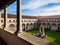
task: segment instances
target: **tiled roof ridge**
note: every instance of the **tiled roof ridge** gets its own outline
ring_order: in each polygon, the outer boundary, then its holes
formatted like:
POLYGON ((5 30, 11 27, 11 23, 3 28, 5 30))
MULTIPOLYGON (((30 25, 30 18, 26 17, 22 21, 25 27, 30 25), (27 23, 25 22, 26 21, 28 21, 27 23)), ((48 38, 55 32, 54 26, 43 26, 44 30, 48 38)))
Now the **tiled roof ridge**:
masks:
POLYGON ((50 16, 39 16, 37 17, 41 19, 42 18, 60 18, 60 15, 54 15, 50 16))
MULTIPOLYGON (((60 18, 60 15, 56 15, 48 16, 32 16, 26 15, 22 15, 22 18, 26 19, 24 18, 31 19, 37 19, 48 18, 60 18)), ((8 18, 16 18, 17 17, 16 14, 8 14, 8 18)), ((1 17, 2 17, 3 19, 4 15, 3 13, 1 17)))
MULTIPOLYGON (((36 18, 38 17, 34 16, 22 15, 22 18, 26 18, 33 19, 38 19, 36 18)), ((16 18, 18 16, 15 14, 8 14, 8 18, 16 18)), ((2 14, 1 16, 3 19, 4 15, 4 14, 2 14)))

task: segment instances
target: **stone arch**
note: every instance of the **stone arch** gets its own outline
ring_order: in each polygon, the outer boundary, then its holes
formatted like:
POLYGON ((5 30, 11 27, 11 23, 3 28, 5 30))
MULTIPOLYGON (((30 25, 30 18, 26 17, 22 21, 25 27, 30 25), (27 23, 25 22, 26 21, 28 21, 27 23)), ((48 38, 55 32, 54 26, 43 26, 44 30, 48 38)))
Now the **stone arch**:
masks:
POLYGON ((26 30, 30 30, 29 26, 31 25, 28 23, 26 25, 26 30))
POLYGON ((56 26, 56 24, 54 23, 52 23, 52 26, 56 26))
POLYGON ((46 23, 44 23, 40 24, 44 26, 44 29, 48 28, 46 27, 46 23))
POLYGON ((22 30, 25 31, 25 24, 23 22, 22 26, 22 30))
POLYGON ((50 23, 47 23, 47 25, 50 25, 50 23))
POLYGON ((51 30, 57 31, 58 29, 57 24, 56 23, 52 23, 51 28, 51 30))
POLYGON ((10 24, 9 27, 9 29, 14 30, 16 30, 16 26, 14 24, 10 24))
POLYGON ((50 30, 51 28, 51 24, 49 23, 47 23, 47 29, 50 30))
POLYGON ((41 25, 41 23, 38 24, 41 25))
POLYGON ((36 29, 36 23, 34 23, 34 29, 36 29))
POLYGON ((29 24, 32 25, 33 25, 33 23, 29 24))
POLYGON ((30 29, 33 29, 33 23, 30 24, 30 29))
POLYGON ((42 25, 46 25, 44 22, 42 25))

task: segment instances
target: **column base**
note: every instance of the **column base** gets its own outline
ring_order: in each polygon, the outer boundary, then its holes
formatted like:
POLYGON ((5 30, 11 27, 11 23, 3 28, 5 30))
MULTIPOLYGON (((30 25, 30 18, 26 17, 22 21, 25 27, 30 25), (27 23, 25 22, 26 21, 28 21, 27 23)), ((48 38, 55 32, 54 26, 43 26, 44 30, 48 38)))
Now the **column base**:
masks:
POLYGON ((17 33, 24 32, 22 30, 17 33))
POLYGON ((4 30, 7 30, 7 28, 4 28, 4 30))
POLYGON ((10 33, 14 34, 14 32, 13 31, 8 29, 9 28, 4 28, 4 30, 10 33))

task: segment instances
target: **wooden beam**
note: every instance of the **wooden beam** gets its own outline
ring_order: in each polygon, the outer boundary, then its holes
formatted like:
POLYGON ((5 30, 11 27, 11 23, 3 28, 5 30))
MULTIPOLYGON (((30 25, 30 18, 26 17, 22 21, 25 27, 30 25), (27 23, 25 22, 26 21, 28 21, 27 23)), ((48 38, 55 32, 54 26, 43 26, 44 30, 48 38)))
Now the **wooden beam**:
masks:
POLYGON ((1 1, 0 2, 2 5, 0 8, 1 10, 4 9, 4 5, 8 5, 8 6, 14 2, 15 1, 17 0, 9 0, 11 1, 7 1, 7 3, 5 3, 1 1))

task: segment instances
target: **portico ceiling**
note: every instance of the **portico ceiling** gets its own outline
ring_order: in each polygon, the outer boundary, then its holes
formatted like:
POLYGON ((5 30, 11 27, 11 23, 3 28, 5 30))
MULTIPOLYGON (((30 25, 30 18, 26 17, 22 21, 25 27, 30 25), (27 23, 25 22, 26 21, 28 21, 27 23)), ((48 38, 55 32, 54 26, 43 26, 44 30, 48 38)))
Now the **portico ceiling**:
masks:
POLYGON ((8 6, 16 0, 0 0, 0 10, 2 10, 6 4, 8 6))

